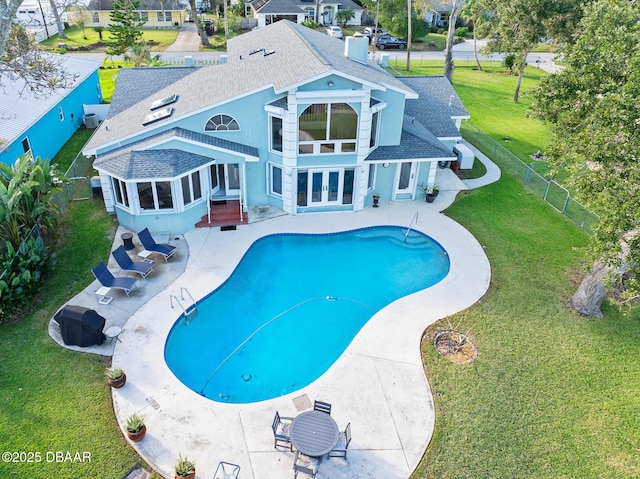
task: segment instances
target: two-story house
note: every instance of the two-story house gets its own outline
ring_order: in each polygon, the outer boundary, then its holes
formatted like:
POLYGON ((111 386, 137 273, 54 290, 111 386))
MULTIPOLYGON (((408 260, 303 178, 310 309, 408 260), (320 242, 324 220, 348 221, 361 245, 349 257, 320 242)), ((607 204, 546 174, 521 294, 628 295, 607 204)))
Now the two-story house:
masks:
POLYGON ((469 115, 449 83, 442 77, 396 78, 369 60, 367 38, 347 38, 345 42, 288 21, 282 21, 229 40, 227 64, 199 67, 123 69, 118 79, 109 115, 85 147, 84 154, 97 156, 93 166, 99 171, 107 211, 116 214, 121 224, 132 230, 186 232, 206 215, 215 216, 215 210, 210 210, 210 201, 236 201, 243 211, 255 206, 269 206, 291 214, 331 211, 358 211, 370 205, 375 192, 384 200, 397 201, 419 197, 418 184, 434 183, 438 162, 456 160, 452 148, 460 137, 459 123, 469 115))

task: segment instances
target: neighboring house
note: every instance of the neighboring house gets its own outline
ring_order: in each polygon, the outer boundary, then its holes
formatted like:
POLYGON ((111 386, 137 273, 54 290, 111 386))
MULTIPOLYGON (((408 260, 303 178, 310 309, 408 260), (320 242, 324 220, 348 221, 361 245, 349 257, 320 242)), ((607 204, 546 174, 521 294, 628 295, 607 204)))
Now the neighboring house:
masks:
MULTIPOLYGON (((178 27, 188 20, 189 15, 185 6, 172 1, 148 0, 139 0, 139 5, 134 11, 134 17, 138 20, 144 21, 144 28, 163 28, 178 27)), ((110 14, 113 10, 113 4, 116 0, 90 0, 87 6, 87 10, 85 14, 85 26, 89 28, 99 26, 107 27, 111 22, 110 14)))
POLYGON ((25 26, 26 29, 33 35, 37 42, 47 39, 58 33, 58 27, 55 20, 51 6, 48 2, 43 2, 35 0, 25 0, 20 6, 16 14, 17 21, 25 26))
POLYGON ((98 72, 101 62, 97 61, 54 54, 48 54, 57 60, 61 60, 61 64, 69 73, 77 75, 72 88, 56 90, 46 97, 36 97, 27 89, 23 90, 24 82, 18 80, 6 82, 4 91, 0 90, 0 136, 5 142, 0 149, 0 161, 11 165, 21 154, 28 153, 34 157, 53 158, 67 141, 83 123, 84 110, 82 105, 101 103, 102 97, 99 81, 98 72))
MULTIPOLYGON (((258 27, 263 27, 281 20, 288 20, 299 24, 303 22, 306 18, 315 19, 315 12, 316 4, 315 0, 255 0, 249 4, 254 16, 258 21, 258 27)), ((328 25, 335 24, 335 15, 340 10, 351 8, 354 13, 354 18, 349 21, 347 25, 361 25, 361 19, 364 9, 351 0, 321 0, 319 4, 319 23, 322 25, 328 25)))
POLYGON ((450 84, 442 77, 395 78, 368 60, 368 39, 347 37, 344 42, 287 20, 235 37, 228 42, 228 62, 217 66, 125 69, 120 71, 109 114, 82 152, 86 155, 97 155, 93 165, 99 173, 106 210, 117 215, 120 224, 132 230, 186 232, 197 224, 214 225, 216 200, 236 202, 236 211, 269 205, 291 215, 327 211, 358 211, 371 204, 375 192, 384 200, 396 201, 422 197, 417 185, 434 183, 439 161, 456 160, 452 148, 461 137, 458 124, 469 115, 450 84))
POLYGON ((451 10, 451 2, 446 0, 431 0, 429 8, 426 9, 425 16, 425 21, 428 27, 433 28, 448 28, 448 26, 451 10))

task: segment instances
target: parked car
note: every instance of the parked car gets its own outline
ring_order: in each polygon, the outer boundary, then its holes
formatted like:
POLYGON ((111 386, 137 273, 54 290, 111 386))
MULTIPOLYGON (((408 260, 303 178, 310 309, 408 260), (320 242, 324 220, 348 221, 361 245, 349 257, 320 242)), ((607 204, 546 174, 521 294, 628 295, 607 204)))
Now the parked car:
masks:
POLYGON ((381 27, 370 26, 372 27, 365 27, 363 32, 366 37, 367 35, 370 39, 377 35, 386 35, 389 33, 379 28, 381 27))
POLYGON ((380 36, 375 36, 373 39, 373 45, 375 46, 380 50, 391 48, 397 48, 401 50, 405 49, 407 46, 407 41, 388 35, 382 35, 380 36))
POLYGON ((343 33, 340 27, 338 26, 328 26, 326 29, 326 33, 330 36, 332 36, 338 38, 343 38, 343 33))

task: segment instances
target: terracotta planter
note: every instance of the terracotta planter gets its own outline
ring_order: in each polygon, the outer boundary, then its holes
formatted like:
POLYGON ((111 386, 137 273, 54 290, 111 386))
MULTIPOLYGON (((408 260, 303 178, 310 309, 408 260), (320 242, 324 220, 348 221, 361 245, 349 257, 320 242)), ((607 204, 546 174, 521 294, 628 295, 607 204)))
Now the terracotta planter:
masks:
POLYGON ((126 382, 126 375, 124 372, 120 377, 115 379, 107 378, 108 382, 109 385, 114 388, 121 388, 126 382))
POLYGON ((174 477, 176 478, 174 479, 194 479, 196 474, 195 469, 194 470, 194 471, 185 476, 181 476, 176 473, 174 477))
POLYGON ((146 425, 143 425, 142 429, 140 431, 133 433, 127 430, 127 434, 130 439, 134 442, 138 442, 142 440, 145 437, 146 433, 146 425))

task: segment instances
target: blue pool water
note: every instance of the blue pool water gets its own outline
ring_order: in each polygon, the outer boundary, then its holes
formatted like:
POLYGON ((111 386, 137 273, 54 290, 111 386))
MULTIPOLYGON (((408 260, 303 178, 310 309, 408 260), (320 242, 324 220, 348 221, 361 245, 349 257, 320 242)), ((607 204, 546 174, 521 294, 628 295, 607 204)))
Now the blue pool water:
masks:
POLYGON ((449 259, 444 249, 430 237, 413 230, 405 237, 406 228, 389 226, 368 228, 325 235, 280 234, 263 237, 251 246, 228 280, 198 303, 197 316, 189 321, 183 316, 178 319, 169 333, 165 346, 165 359, 170 369, 187 387, 212 400, 233 403, 249 403, 277 397, 305 387, 320 376, 338 359, 361 328, 377 311, 399 298, 434 285, 445 277, 449 270, 449 259))

